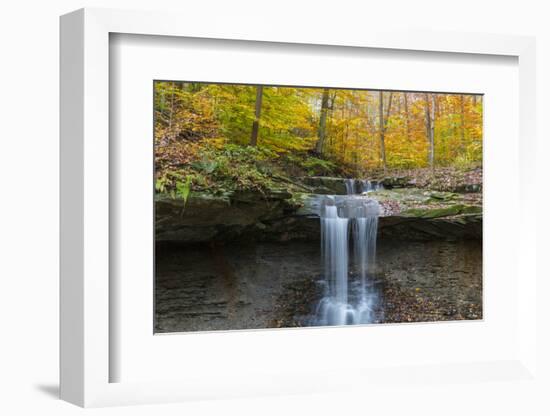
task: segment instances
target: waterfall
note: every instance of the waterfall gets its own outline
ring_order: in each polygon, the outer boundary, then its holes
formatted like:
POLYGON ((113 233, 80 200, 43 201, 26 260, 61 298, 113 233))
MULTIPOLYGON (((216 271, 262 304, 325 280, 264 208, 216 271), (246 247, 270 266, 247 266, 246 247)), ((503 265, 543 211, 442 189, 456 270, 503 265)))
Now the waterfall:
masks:
POLYGON ((348 178, 344 180, 344 181, 346 189, 346 193, 349 195, 355 194, 355 179, 351 178, 348 178))
POLYGON ((328 292, 333 300, 345 306, 348 302, 348 290, 347 286, 348 280, 348 241, 349 219, 338 217, 337 205, 324 205, 324 215, 321 219, 322 247, 322 257, 324 261, 325 278, 328 292))
POLYGON ((372 285, 369 278, 374 272, 376 249, 376 243, 378 220, 377 216, 355 218, 352 222, 354 251, 354 260, 360 280, 359 302, 356 308, 358 315, 358 323, 368 323, 372 321, 372 309, 375 307, 377 298, 376 294, 372 289, 372 285))
POLYGON ((380 182, 367 180, 362 180, 361 183, 361 192, 364 193, 381 190, 385 188, 383 186, 380 182))
POLYGON ((365 180, 356 180, 352 178, 348 178, 344 180, 347 195, 352 195, 356 194, 367 193, 384 189, 383 184, 377 181, 365 180))
POLYGON ((373 310, 376 305, 377 297, 370 278, 374 271, 379 205, 375 200, 356 195, 325 197, 321 203, 320 215, 321 227, 321 247, 324 270, 325 293, 317 308, 314 325, 334 325, 363 324, 372 322, 373 316, 373 310), (350 250, 353 255, 350 262, 350 250), (350 273, 350 269, 354 269, 355 273, 350 273))

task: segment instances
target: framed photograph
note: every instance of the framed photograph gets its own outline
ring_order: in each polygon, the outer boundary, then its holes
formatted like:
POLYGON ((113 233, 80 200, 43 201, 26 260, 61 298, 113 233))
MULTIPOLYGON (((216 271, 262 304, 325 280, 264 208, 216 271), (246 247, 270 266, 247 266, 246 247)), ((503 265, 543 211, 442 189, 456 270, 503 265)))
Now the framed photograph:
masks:
POLYGON ((84 8, 61 18, 61 398, 84 407, 276 394, 332 391, 367 385, 375 389, 378 382, 424 383, 459 379, 467 382, 535 379, 536 321, 533 216, 526 215, 531 197, 528 178, 534 169, 535 51, 532 38, 498 35, 352 30, 326 38, 324 32, 279 31, 270 25, 236 36, 227 23, 208 29, 197 23, 182 27, 177 15, 84 8), (510 226, 510 216, 518 217, 518 226, 510 226))

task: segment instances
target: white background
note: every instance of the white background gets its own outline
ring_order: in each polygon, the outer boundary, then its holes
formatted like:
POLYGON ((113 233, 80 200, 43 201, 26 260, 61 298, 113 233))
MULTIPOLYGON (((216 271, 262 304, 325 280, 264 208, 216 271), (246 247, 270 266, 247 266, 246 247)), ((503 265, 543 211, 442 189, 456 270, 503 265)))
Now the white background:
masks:
MULTIPOLYGON (((5 414, 70 414, 83 411, 73 406, 54 399, 57 393, 58 341, 58 27, 58 15, 85 6, 180 10, 189 14, 189 19, 204 19, 206 26, 212 13, 232 20, 238 33, 240 22, 271 20, 280 23, 282 30, 290 25, 321 25, 333 32, 346 25, 421 27, 448 30, 537 35, 538 41, 539 175, 539 204, 532 210, 539 210, 540 268, 549 246, 543 247, 541 235, 548 235, 548 225, 544 195, 549 183, 545 161, 549 154, 547 118, 550 113, 549 97, 550 63, 550 30, 547 24, 548 12, 543 9, 544 2, 469 1, 452 2, 430 1, 355 2, 347 1, 250 1, 127 1, 119 0, 86 2, 53 0, 48 2, 22 1, 3 4, 0 19, 2 61, 0 72, 2 85, 0 105, 2 143, 0 165, 3 188, 0 227, 2 237, 0 310, 2 318, 2 339, 0 343, 0 411, 5 414)), ((397 385, 389 385, 376 395, 339 392, 332 394, 240 400, 95 410, 99 414, 149 414, 154 411, 169 414, 341 414, 350 413, 369 414, 419 413, 426 414, 549 414, 545 396, 550 390, 548 385, 533 389, 531 384, 486 383, 471 385, 458 380, 456 384, 434 385, 431 392, 401 385, 396 379, 397 385)), ((544 280, 539 287, 539 366, 548 375, 549 334, 548 307, 542 302, 549 286, 544 280)))
POLYGON ((263 376, 284 373, 315 373, 337 369, 367 369, 426 364, 484 362, 515 359, 519 345, 517 327, 517 273, 512 264, 517 264, 518 227, 509 227, 507 242, 498 233, 509 225, 510 213, 517 212, 519 189, 515 184, 519 175, 517 131, 518 79, 517 60, 510 57, 439 56, 431 53, 305 47, 197 40, 173 39, 169 42, 158 37, 118 35, 113 37, 111 55, 111 114, 116 122, 111 135, 111 208, 115 219, 112 224, 111 257, 118 259, 110 277, 117 288, 116 339, 116 371, 111 370, 111 380, 119 382, 158 381, 211 377, 212 381, 224 374, 240 374, 259 383, 263 376), (242 82, 368 88, 484 93, 484 186, 484 322, 457 322, 433 324, 311 329, 307 330, 241 331, 163 336, 152 336, 153 310, 153 219, 152 183, 153 79, 213 80, 223 82, 242 82), (505 256, 510 262, 499 261, 505 256))

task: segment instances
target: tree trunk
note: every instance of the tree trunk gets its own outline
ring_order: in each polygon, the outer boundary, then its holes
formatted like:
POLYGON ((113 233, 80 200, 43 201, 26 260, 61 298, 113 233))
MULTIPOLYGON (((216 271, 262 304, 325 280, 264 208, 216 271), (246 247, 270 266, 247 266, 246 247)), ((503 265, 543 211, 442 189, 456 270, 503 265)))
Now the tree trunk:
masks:
POLYGON ((430 136, 431 137, 430 146, 430 153, 432 157, 431 164, 432 168, 434 167, 435 163, 435 120, 436 116, 435 109, 436 105, 435 94, 432 94, 432 123, 432 128, 430 136))
POLYGON ((461 142, 460 147, 462 151, 464 151, 466 146, 465 145, 465 104, 464 95, 460 95, 460 102, 461 130, 461 142))
POLYGON ((387 169, 386 157, 385 148, 385 126, 383 109, 384 105, 383 102, 383 92, 379 90, 379 129, 380 151, 380 156, 384 170, 385 172, 387 169))
POLYGON ((343 108, 343 119, 346 120, 344 132, 344 137, 342 145, 342 157, 345 163, 346 160, 346 153, 349 136, 349 119, 351 115, 351 111, 347 108, 347 104, 345 101, 343 108))
POLYGON ((168 127, 168 131, 171 139, 172 133, 172 123, 174 108, 174 95, 175 85, 173 81, 171 84, 171 98, 170 109, 168 127))
POLYGON ((429 146, 428 155, 428 163, 431 168, 435 167, 434 166, 434 135, 435 103, 434 96, 429 94, 425 93, 425 108, 426 126, 426 130, 427 138, 429 146))
POLYGON ((387 122, 388 122, 392 105, 393 92, 390 92, 388 103, 387 113, 384 122, 384 129, 386 129, 387 122))
POLYGON ((404 93, 404 101, 405 119, 405 123, 407 139, 410 141, 411 140, 410 127, 410 119, 408 101, 408 93, 404 93))
POLYGON ((387 126, 387 122, 388 122, 392 105, 393 92, 390 92, 388 102, 388 106, 386 110, 386 115, 384 118, 384 113, 383 92, 379 90, 379 126, 380 148, 380 155, 382 162, 384 170, 385 171, 387 170, 387 166, 385 146, 385 133, 387 126))
POLYGON ((256 146, 258 137, 259 125, 260 118, 261 114, 261 110, 263 94, 263 86, 257 86, 256 100, 255 109, 255 118, 253 123, 251 136, 250 141, 250 146, 256 146))
POLYGON ((326 123, 329 105, 329 92, 328 88, 324 88, 323 90, 320 116, 318 132, 318 140, 316 146, 316 151, 320 156, 323 152, 325 144, 326 132, 326 123))
MULTIPOLYGON (((397 105, 398 105, 397 109, 397 113, 400 114, 402 110, 402 99, 399 97, 402 97, 398 95, 397 105)), ((405 94, 406 93, 402 93, 404 97, 405 94)))

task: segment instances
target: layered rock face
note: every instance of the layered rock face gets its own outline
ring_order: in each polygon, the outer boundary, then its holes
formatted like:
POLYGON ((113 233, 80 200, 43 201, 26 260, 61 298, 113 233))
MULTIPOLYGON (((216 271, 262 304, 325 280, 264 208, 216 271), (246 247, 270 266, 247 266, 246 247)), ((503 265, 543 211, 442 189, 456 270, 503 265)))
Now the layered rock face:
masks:
MULTIPOLYGON (((274 188, 266 192, 242 192, 219 196, 192 192, 187 201, 161 194, 156 196, 155 207, 157 244, 155 282, 155 331, 160 332, 198 331, 309 326, 316 306, 323 295, 323 274, 320 253, 320 206, 326 195, 345 195, 349 190, 343 178, 309 178, 300 192, 274 188)), ((374 311, 374 322, 407 322, 482 318, 482 253, 481 248, 482 226, 481 192, 453 192, 448 190, 423 188, 399 177, 378 182, 382 187, 353 197, 376 199, 380 208, 376 262, 376 281, 381 301, 378 309, 374 311)), ((352 278, 357 270, 350 270, 352 278)))
MULTIPOLYGON (((265 193, 237 193, 222 197, 218 197, 193 192, 187 201, 163 195, 158 195, 155 202, 156 228, 156 241, 174 241, 192 243, 239 240, 254 241, 279 241, 319 239, 318 202, 324 194, 302 192, 296 193, 275 189, 265 193)), ((379 236, 413 240, 445 240, 480 239, 482 234, 481 193, 462 193, 444 192, 410 187, 400 188, 394 187, 367 193, 365 197, 376 199, 382 208, 379 224, 379 236)), ((334 189, 345 195, 345 187, 342 179, 337 187, 335 178, 329 178, 334 189)))
MULTIPOLYGON (((202 244, 186 245, 170 244, 157 251, 155 295, 156 299, 155 328, 156 332, 174 332, 293 327, 308 325, 323 294, 322 265, 318 241, 292 241, 288 242, 266 242, 245 244, 202 244)), ((465 240, 457 242, 437 241, 399 241, 384 238, 377 246, 377 286, 382 300, 374 312, 376 317, 375 323, 416 322, 482 318, 482 270, 481 245, 479 241, 465 240)))

